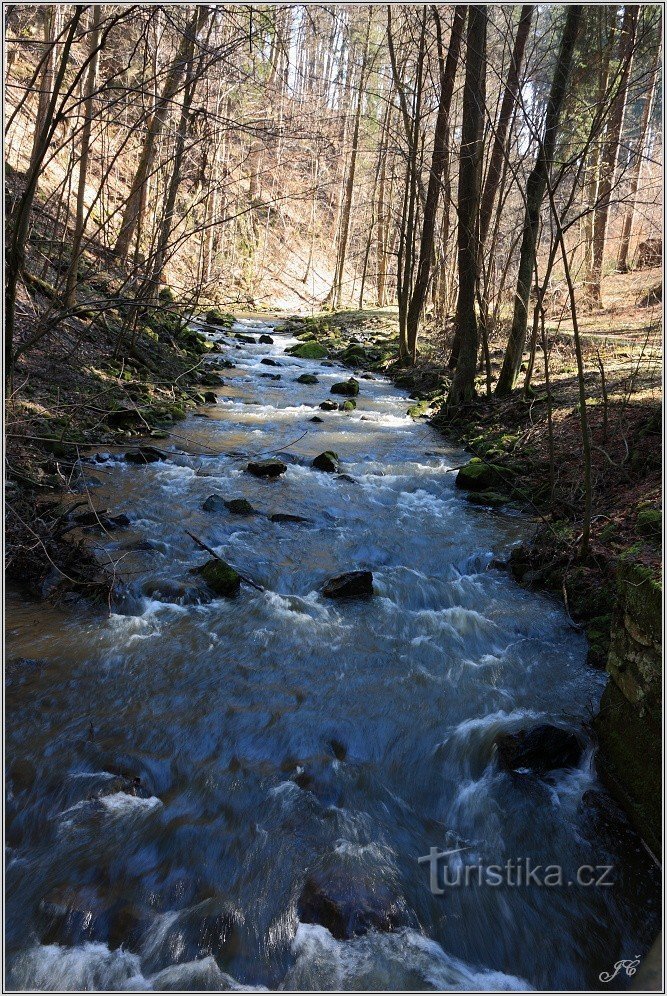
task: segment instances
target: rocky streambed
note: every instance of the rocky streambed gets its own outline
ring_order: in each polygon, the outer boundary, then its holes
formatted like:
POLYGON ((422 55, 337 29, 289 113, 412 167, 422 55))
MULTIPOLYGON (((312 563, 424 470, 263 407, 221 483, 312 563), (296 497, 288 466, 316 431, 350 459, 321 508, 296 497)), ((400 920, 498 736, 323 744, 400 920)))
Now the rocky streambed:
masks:
POLYGON ((586 666, 586 642, 555 601, 517 587, 502 566, 530 526, 522 517, 467 503, 450 473, 465 457, 406 415, 409 401, 382 377, 353 376, 266 321, 244 320, 225 332, 205 327, 221 351, 212 354, 208 401, 159 447, 104 452, 88 463, 84 492, 116 521, 86 525, 99 554, 128 584, 127 594, 109 615, 28 603, 9 593, 7 695, 7 958, 9 987, 47 989, 456 989, 601 988, 600 973, 649 949, 659 918, 659 885, 649 857, 596 779, 588 722, 599 703, 607 676, 586 666), (562 869, 559 883, 525 881, 526 864, 562 869), (601 885, 581 881, 579 870, 610 868, 601 885), (515 867, 491 885, 488 869, 515 867))

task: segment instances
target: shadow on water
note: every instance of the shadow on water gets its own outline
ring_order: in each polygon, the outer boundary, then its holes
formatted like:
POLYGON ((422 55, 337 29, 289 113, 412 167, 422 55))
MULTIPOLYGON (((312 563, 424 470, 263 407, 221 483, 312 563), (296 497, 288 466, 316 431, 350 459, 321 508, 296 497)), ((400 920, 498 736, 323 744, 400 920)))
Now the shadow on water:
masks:
POLYGON ((113 457, 89 473, 88 485, 105 506, 129 515, 131 529, 96 541, 130 582, 130 597, 111 617, 8 600, 8 653, 7 684, 7 931, 8 983, 17 989, 220 989, 282 986, 287 989, 461 989, 602 988, 598 974, 647 949, 659 917, 659 882, 631 833, 604 835, 589 800, 608 805, 593 772, 590 744, 577 768, 538 777, 500 772, 494 760, 494 737, 541 723, 582 728, 599 701, 605 676, 585 667, 586 644, 554 602, 521 589, 491 564, 527 533, 525 520, 467 505, 449 472, 464 456, 405 415, 406 399, 384 379, 364 380, 353 413, 320 411, 341 369, 285 355, 292 340, 259 319, 246 319, 235 330, 251 334, 272 331, 275 344, 238 343, 217 404, 178 426, 169 460, 138 468, 113 457), (191 569, 205 560, 185 531, 192 532, 267 590, 197 604, 191 569), (481 871, 513 860, 564 869, 560 886, 479 882, 481 871), (372 569, 376 593, 370 601, 336 602, 321 597, 325 579, 351 569, 372 569), (429 888, 429 849, 452 850, 439 873, 472 870, 467 883, 429 888), (244 471, 249 458, 279 453, 289 467, 279 480, 259 480, 244 471), (208 495, 248 499, 258 514, 243 516, 201 508, 208 495), (575 871, 582 866, 613 865, 612 887, 578 886, 575 871), (310 460, 325 449, 338 452, 344 477, 312 470, 310 460), (271 522, 275 513, 301 516, 306 522, 271 522), (303 371, 318 376, 314 386, 294 382, 303 371))

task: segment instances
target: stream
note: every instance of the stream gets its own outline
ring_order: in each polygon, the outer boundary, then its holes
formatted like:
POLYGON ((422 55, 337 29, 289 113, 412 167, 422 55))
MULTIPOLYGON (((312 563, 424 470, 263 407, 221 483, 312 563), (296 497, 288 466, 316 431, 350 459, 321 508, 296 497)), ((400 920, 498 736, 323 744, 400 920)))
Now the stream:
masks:
POLYGON ((7 801, 6 954, 8 988, 58 990, 432 989, 437 990, 609 989, 598 978, 619 959, 643 956, 659 924, 660 881, 635 837, 605 834, 586 799, 606 800, 595 775, 590 740, 577 767, 543 775, 499 770, 493 747, 495 736, 546 723, 580 730, 597 708, 607 675, 586 666, 586 642, 556 602, 518 587, 500 563, 532 527, 522 516, 471 505, 455 486, 455 468, 467 458, 432 429, 405 416, 410 401, 385 378, 361 379, 356 411, 320 411, 333 383, 351 376, 338 365, 285 355, 296 341, 272 321, 247 318, 228 332, 206 332, 228 346, 217 403, 177 424, 163 447, 170 459, 139 466, 125 462, 115 446, 100 463, 85 463, 85 484, 95 505, 129 517, 130 527, 92 537, 100 556, 114 562, 130 593, 109 616, 91 608, 30 603, 15 590, 8 595, 6 722, 7 801), (515 859, 564 869, 561 885, 462 883, 430 889, 430 848, 449 852, 440 869, 489 868, 515 859), (208 560, 187 533, 193 533, 266 591, 243 585, 238 597, 196 604, 192 568, 208 560), (365 600, 331 600, 320 593, 327 578, 355 569, 372 569, 376 594, 365 600), (246 516, 201 509, 209 495, 247 499, 259 514, 246 516), (289 468, 278 480, 259 479, 246 472, 248 460, 279 455, 289 468), (575 884, 580 867, 612 866, 612 886, 575 884), (312 469, 312 457, 329 449, 339 454, 343 476, 312 469), (348 936, 327 930, 306 908, 352 923, 348 936), (272 335, 274 344, 238 342, 233 333, 272 335), (274 513, 302 516, 306 522, 269 520, 274 513), (316 374, 319 384, 296 383, 302 373, 316 374))

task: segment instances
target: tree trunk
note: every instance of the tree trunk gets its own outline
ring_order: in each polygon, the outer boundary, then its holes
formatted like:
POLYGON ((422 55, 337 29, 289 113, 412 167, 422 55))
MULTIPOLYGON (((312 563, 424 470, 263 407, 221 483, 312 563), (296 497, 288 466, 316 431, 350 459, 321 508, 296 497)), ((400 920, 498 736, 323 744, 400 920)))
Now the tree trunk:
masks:
POLYGON ((359 139, 360 124, 366 68, 368 56, 372 10, 370 7, 368 18, 357 92, 357 99, 350 157, 342 213, 340 238, 336 268, 333 285, 332 304, 334 309, 340 308, 342 300, 342 291, 349 233, 359 139))
POLYGON ((601 282, 610 203, 625 112, 628 84, 634 52, 638 11, 639 7, 627 4, 624 9, 623 21, 620 40, 620 61, 618 87, 610 111, 610 117, 603 151, 594 224, 593 249, 593 266, 588 281, 588 292, 591 303, 595 306, 601 306, 601 282))
POLYGON ((479 250, 478 236, 485 94, 487 7, 483 5, 469 5, 466 47, 466 69, 463 98, 458 200, 459 223, 458 232, 458 255, 459 289, 455 322, 460 332, 460 348, 458 360, 447 401, 448 408, 466 402, 474 398, 479 335, 475 307, 479 250))
MULTIPOLYGON (((456 5, 446 61, 441 73, 439 106, 436 121, 431 166, 422 223, 419 257, 417 272, 408 307, 406 327, 408 350, 413 362, 415 361, 419 323, 427 293, 432 265, 438 202, 443 171, 447 160, 449 139, 449 117, 466 11, 466 5, 456 5)), ((439 37, 441 32, 438 9, 434 5, 432 14, 436 20, 439 37)))
POLYGON ((566 20, 547 107, 544 134, 539 147, 535 164, 528 178, 526 190, 526 205, 512 325, 501 371, 495 393, 500 396, 507 396, 513 389, 520 369, 526 336, 529 297, 536 255, 540 211, 554 155, 561 111, 567 90, 574 48, 582 17, 583 9, 581 5, 572 5, 567 8, 566 20))
POLYGON ((208 7, 198 6, 195 13, 185 28, 177 54, 169 72, 155 110, 149 121, 139 162, 126 204, 121 227, 115 247, 116 254, 123 259, 127 258, 139 221, 143 196, 154 161, 158 139, 166 122, 172 103, 180 85, 185 70, 186 56, 190 38, 197 35, 208 14, 208 7))
POLYGON ((525 47, 535 7, 534 5, 523 5, 521 11, 505 88, 481 201, 479 245, 483 247, 486 240, 492 215, 494 202, 503 170, 503 164, 506 155, 508 134, 514 113, 519 89, 520 77, 525 47))
POLYGON ((660 43, 656 53, 654 65, 643 98, 643 109, 639 133, 632 166, 629 191, 617 264, 618 271, 622 273, 628 272, 628 256, 634 218, 634 211, 641 173, 643 148, 653 105, 656 88, 656 81, 660 63, 660 43))
POLYGON ((72 307, 76 300, 77 275, 85 226, 85 195, 94 104, 94 98, 99 60, 99 45, 101 14, 101 4, 94 4, 92 14, 90 49, 91 55, 85 87, 84 118, 81 140, 74 235, 65 293, 65 307, 72 307))

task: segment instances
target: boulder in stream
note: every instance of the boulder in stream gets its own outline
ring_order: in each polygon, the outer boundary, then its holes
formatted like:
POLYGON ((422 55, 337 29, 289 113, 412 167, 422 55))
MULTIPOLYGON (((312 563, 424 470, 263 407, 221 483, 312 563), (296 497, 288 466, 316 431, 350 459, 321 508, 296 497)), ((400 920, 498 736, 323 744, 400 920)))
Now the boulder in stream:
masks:
POLYGON ((281 461, 274 459, 263 459, 265 460, 251 461, 247 466, 247 471, 257 477, 262 478, 275 478, 285 473, 287 469, 287 465, 281 461))
POLYGON ((353 399, 349 399, 342 403, 338 406, 340 411, 350 412, 356 409, 356 403, 353 399))
POLYGON ((580 760, 583 750, 583 742, 579 735, 573 731, 547 724, 542 724, 527 730, 520 730, 514 733, 501 733, 496 736, 495 741, 497 761, 500 768, 507 771, 516 771, 520 769, 528 769, 539 774, 558 769, 575 767, 580 760))
POLYGON ((126 462, 142 465, 155 462, 164 461, 167 459, 167 454, 155 447, 148 445, 126 453, 124 458, 126 462))
POLYGON ((274 342, 273 338, 267 334, 263 334, 259 336, 259 343, 264 344, 273 344, 274 342))
POLYGON ((321 410, 328 411, 337 411, 338 407, 337 403, 329 400, 324 400, 319 406, 321 410))
POLYGON ((315 360, 324 358, 327 354, 326 349, 317 342, 313 341, 301 342, 293 346, 286 349, 286 353, 295 357, 305 359, 311 359, 315 360))
POLYGON ((272 358, 268 357, 265 357, 260 360, 261 364, 274 367, 278 367, 282 365, 279 362, 272 358))
POLYGON ((401 902, 392 895, 386 884, 365 880, 362 876, 341 870, 337 872, 319 873, 312 874, 307 878, 298 901, 298 915, 301 922, 321 924, 338 940, 346 940, 366 934, 370 930, 389 932, 406 925, 406 913, 401 902))
POLYGON ((281 374, 273 374, 266 372, 268 373, 260 373, 259 375, 260 377, 270 379, 276 381, 281 380, 281 374))
POLYGON ((217 395, 212 391, 204 391, 204 399, 205 403, 210 404, 217 404, 217 395))
POLYGON ((310 422, 315 423, 323 423, 324 420, 319 416, 315 415, 309 419, 310 422))
POLYGON ((323 596, 331 598, 367 598, 373 595, 373 576, 370 570, 355 570, 329 579, 322 588, 323 596))
POLYGON ((236 333, 235 338, 240 342, 246 344, 256 344, 257 340, 253 337, 240 333, 236 333))
POLYGON ((335 473, 339 470, 338 461, 338 455, 333 451, 325 451, 313 459, 312 464, 313 468, 329 473, 335 473))
POLYGON ((308 385, 314 385, 319 383, 319 380, 317 376, 313 374, 304 373, 299 376, 295 382, 308 385))
POLYGON ((219 596, 228 597, 238 594, 241 583, 241 577, 235 569, 221 559, 211 559, 201 566, 197 571, 212 591, 219 596))
POLYGON ((330 390, 331 393, 351 397, 356 397, 359 392, 359 382, 354 377, 350 377, 347 381, 333 384, 330 390))
POLYGON ((469 462, 459 469, 455 482, 456 487, 474 491, 492 491, 502 480, 499 473, 499 468, 478 458, 472 458, 469 462))
POLYGON ((270 521, 278 523, 299 523, 309 522, 313 521, 303 516, 290 513, 273 513, 269 515, 270 521))
POLYGON ((219 374, 209 371, 200 376, 199 381, 201 385, 213 387, 218 386, 224 386, 224 380, 219 374))

